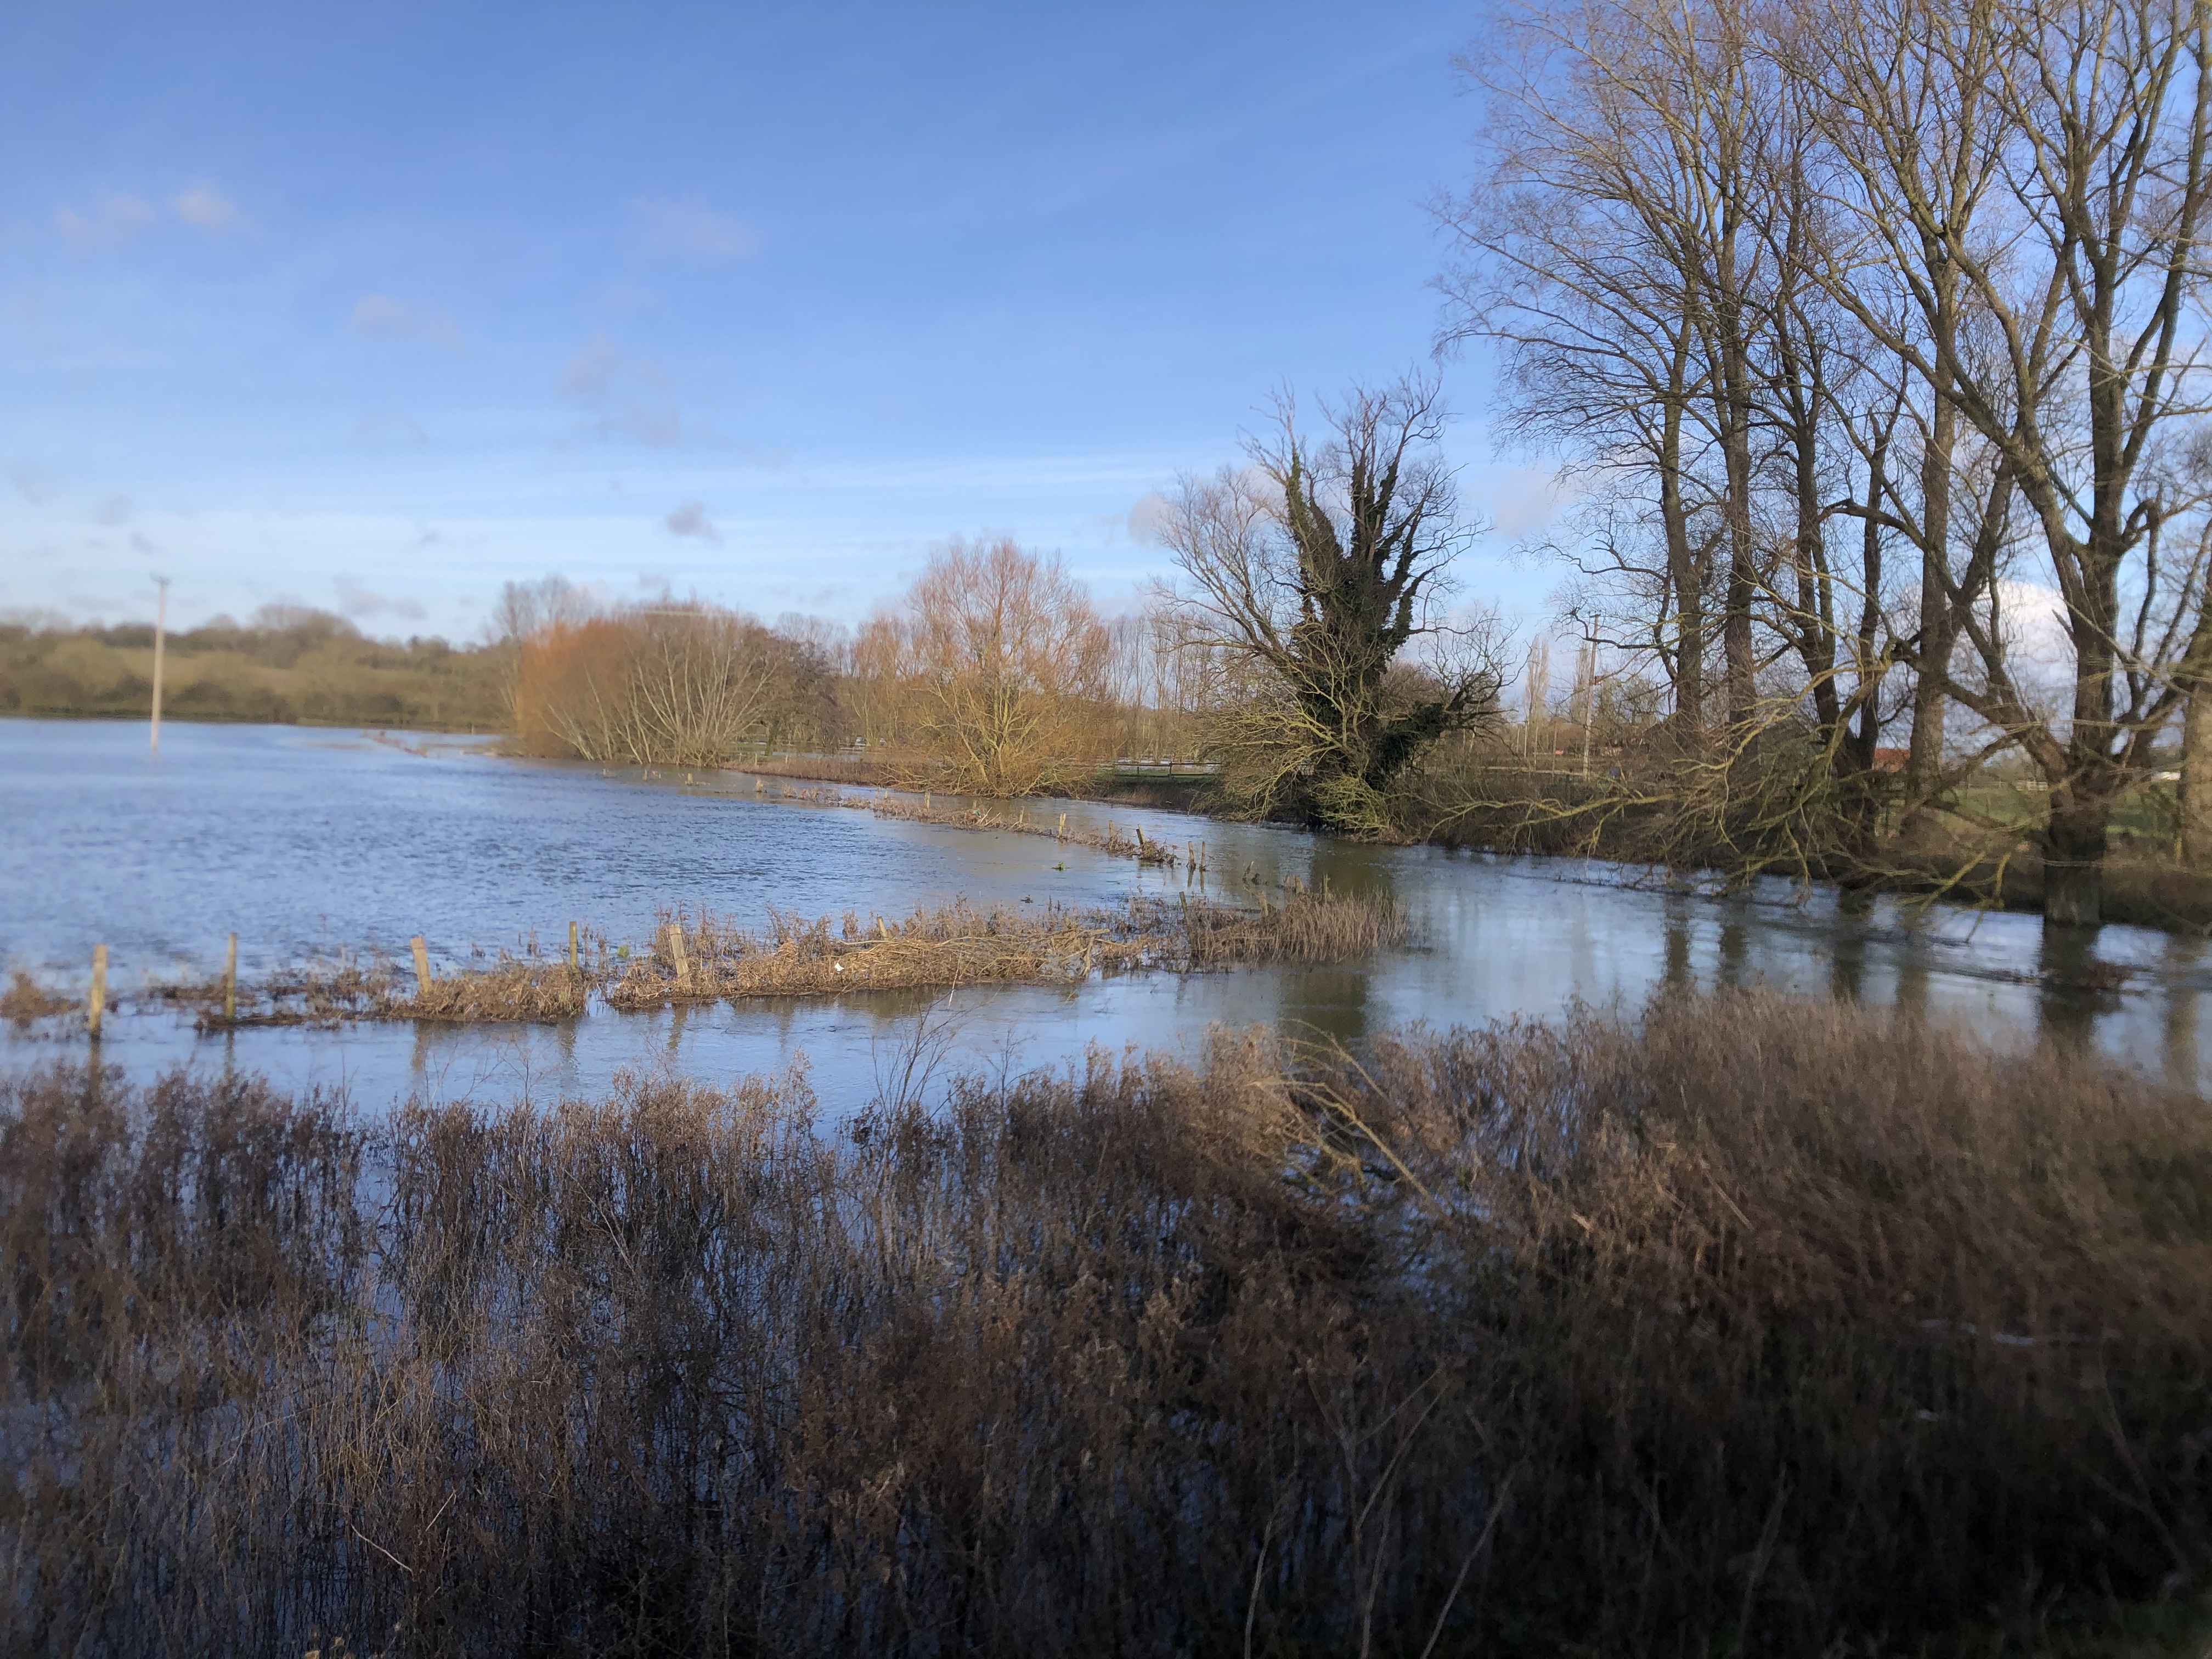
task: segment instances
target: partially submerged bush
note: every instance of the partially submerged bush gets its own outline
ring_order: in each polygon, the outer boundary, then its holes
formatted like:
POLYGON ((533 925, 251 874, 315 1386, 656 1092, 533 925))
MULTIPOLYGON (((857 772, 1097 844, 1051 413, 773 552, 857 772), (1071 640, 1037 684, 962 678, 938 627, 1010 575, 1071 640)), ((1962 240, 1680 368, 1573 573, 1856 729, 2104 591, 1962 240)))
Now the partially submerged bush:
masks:
POLYGON ((408 1109, 374 1128, 253 1085, 173 1079, 149 1091, 58 1069, 0 1093, 0 1252, 9 1264, 0 1647, 10 1651, 299 1651, 339 1636, 375 1651, 989 1654, 1909 1651, 1922 1632, 2074 1590, 2147 1598, 2212 1564, 2202 1402, 2212 1341, 2212 1133, 2201 1106, 2051 1051, 2016 1059, 1855 1008, 1738 997, 1659 1003, 1639 1030, 1609 1018, 1389 1039, 1364 1063, 1218 1035, 1197 1062, 1096 1057, 1082 1073, 960 1082, 936 1110, 879 1104, 830 1131, 799 1074, 721 1089, 630 1078, 599 1103, 408 1109))

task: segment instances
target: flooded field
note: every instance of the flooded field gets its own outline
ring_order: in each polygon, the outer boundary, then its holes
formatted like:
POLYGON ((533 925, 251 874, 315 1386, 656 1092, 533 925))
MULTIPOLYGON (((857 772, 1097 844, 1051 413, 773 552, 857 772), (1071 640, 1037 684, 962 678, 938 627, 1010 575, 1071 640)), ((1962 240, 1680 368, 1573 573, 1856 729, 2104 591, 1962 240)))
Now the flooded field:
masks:
MULTIPOLYGON (((1575 1001, 1636 1006, 1659 983, 1751 984, 1909 1006, 2006 1042, 2051 1030, 2174 1080, 2206 1082, 2205 1024, 2212 977, 2200 942, 2112 927, 2086 940, 2045 935, 2038 919, 1801 892, 1779 884, 1717 896, 1598 866, 1350 846, 1288 830, 1074 802, 1030 803, 1019 811, 1084 831, 1207 843, 1204 877, 1037 836, 963 830, 784 799, 803 787, 731 772, 641 777, 499 757, 475 739, 282 728, 171 725, 156 758, 137 723, 0 721, 0 772, 12 810, 0 857, 0 958, 54 985, 82 988, 94 944, 109 946, 112 996, 100 1057, 142 1078, 181 1065, 262 1072, 283 1086, 342 1086, 364 1107, 407 1097, 549 1096, 598 1091, 624 1067, 724 1078, 805 1062, 826 1099, 865 1102, 928 1022, 947 1065, 1023 1067, 1079 1058, 1089 1047, 1186 1046, 1210 1024, 1260 1023, 1352 1041, 1382 1026, 1553 1016, 1575 1001), (1394 897, 1413 918, 1411 943, 1352 966, 1097 976, 1079 983, 712 1004, 625 1014, 600 1007, 563 1025, 283 1027, 204 1035, 143 988, 213 973, 234 931, 245 979, 343 951, 405 951, 419 933, 441 973, 532 950, 562 951, 572 920, 619 944, 647 948, 665 907, 759 926, 770 906, 796 915, 902 914, 949 902, 1087 905, 1188 890, 1237 903, 1288 883, 1394 897)), ((15 1072, 86 1050, 86 1039, 37 1027, 0 1038, 0 1062, 15 1072)))

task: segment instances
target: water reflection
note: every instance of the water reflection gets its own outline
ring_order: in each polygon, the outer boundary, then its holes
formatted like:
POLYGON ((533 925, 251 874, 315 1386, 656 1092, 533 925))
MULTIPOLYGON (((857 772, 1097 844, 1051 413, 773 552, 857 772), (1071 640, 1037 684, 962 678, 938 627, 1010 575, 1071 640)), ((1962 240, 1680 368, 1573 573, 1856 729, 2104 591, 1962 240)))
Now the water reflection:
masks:
MULTIPOLYGON (((0 860, 0 946, 12 964, 78 975, 95 939, 110 945, 122 1008, 109 1018, 102 1058, 140 1076, 179 1062, 269 1073, 284 1085, 343 1085, 368 1102, 409 1093, 590 1092, 622 1068, 730 1074, 808 1060, 825 1100, 865 1098, 876 1087, 876 1056, 935 1007, 953 1027, 953 1063, 1060 1063, 1091 1048, 1188 1044, 1211 1023, 1269 1022, 1349 1042, 1414 1018, 1441 1025, 1560 1012, 1571 1000, 1633 1008, 1658 985, 1759 985, 1899 1007, 2014 1042, 2046 1032, 2198 1085, 2207 1062, 2197 1034, 2212 984, 2202 943, 2123 927, 2066 936, 2029 916, 1987 915, 1771 884, 1723 898, 1597 866, 1320 841, 1292 830, 1070 802, 1033 807, 1087 830, 1137 825, 1176 846, 1205 838, 1209 870, 1158 871, 1042 837, 966 832, 783 803, 744 775, 673 789, 434 746, 427 757, 338 733, 182 726, 149 763, 139 727, 0 720, 0 766, 17 806, 0 860), (650 938, 656 907, 676 900, 757 922, 769 903, 809 915, 945 902, 1096 902, 1188 890, 1249 902, 1290 881, 1395 897, 1415 921, 1414 945, 1355 968, 1095 981, 1078 989, 1024 987, 836 1001, 706 1006, 544 1028, 259 1030, 199 1039, 173 1015, 131 1012, 141 977, 209 970, 234 927, 249 974, 328 946, 426 936, 441 968, 584 921, 617 943, 650 938)), ((7 1038, 0 1062, 17 1070, 83 1049, 38 1034, 7 1038)))

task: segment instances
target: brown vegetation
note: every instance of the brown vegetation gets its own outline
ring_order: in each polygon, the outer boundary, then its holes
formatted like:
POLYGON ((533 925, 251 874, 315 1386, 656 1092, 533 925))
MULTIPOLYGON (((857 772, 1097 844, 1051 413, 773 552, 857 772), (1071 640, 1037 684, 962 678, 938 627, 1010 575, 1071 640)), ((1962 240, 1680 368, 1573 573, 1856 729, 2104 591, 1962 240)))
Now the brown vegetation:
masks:
POLYGON ((37 1020, 71 1012, 79 1005, 47 990, 29 973, 18 968, 11 971, 8 988, 0 994, 0 1017, 20 1028, 30 1025, 37 1020))
POLYGON ((743 931, 709 914, 693 920, 664 912, 653 957, 634 961, 604 989, 609 1004, 623 1010, 733 997, 811 995, 994 983, 1079 981, 1094 972, 1153 969, 1183 972, 1257 962, 1342 962, 1402 941, 1407 928, 1403 912, 1389 900, 1297 890, 1255 911, 1183 896, 1173 902, 1137 896, 1121 908, 1006 905, 981 909, 961 902, 896 921, 854 913, 811 922, 772 910, 766 934, 743 931))
POLYGON ((252 982, 240 981, 235 1017, 225 1018, 223 987, 219 978, 167 989, 165 1000, 198 1008, 196 1024, 203 1030, 268 1025, 336 1025, 362 1020, 416 1020, 453 1022, 560 1022, 583 1015, 595 977, 590 966, 520 960, 503 954, 489 968, 433 978, 426 992, 381 951, 365 954, 345 953, 252 982))
POLYGON ((1140 759, 1194 753, 1192 659, 1167 617, 1145 616, 1106 624, 1061 562, 1004 541, 942 548, 904 596, 848 635, 841 626, 788 614, 773 626, 696 600, 608 608, 559 579, 508 586, 498 623, 513 664, 513 730, 526 752, 629 763, 711 766, 742 762, 771 771, 1005 797, 1072 787, 1126 755, 1140 759))
POLYGON ((943 1103, 817 1102, 799 1075, 724 1088, 630 1078, 600 1103, 409 1108, 374 1125, 249 1082, 173 1078, 144 1091, 67 1068, 0 1085, 0 1240, 11 1314, 0 1331, 2 1646, 11 1651, 713 1652, 927 1655, 1909 1652, 1962 1620, 2051 1651, 2044 1620, 2070 1595, 2148 1601, 2212 1565, 2201 1389, 2212 1355, 2212 1120, 2188 1102, 2051 1050, 2014 1058, 1847 1006, 1737 998, 1660 1003, 1640 1029, 1606 1018, 1385 1040, 1365 1065, 1223 1035, 1198 1062, 1097 1057, 1081 1073, 955 1082, 943 1103))
MULTIPOLYGON (((1341 963, 1401 942, 1408 931, 1404 913, 1390 900, 1291 888, 1279 905, 1263 896, 1256 911, 1183 896, 1173 902, 1138 896, 1120 908, 1006 905, 979 909, 962 901, 898 919, 854 914, 811 921, 770 908, 765 933, 749 932, 709 913, 692 918, 664 909, 647 954, 614 953, 592 933, 576 966, 502 956, 486 969, 434 977, 426 991, 384 953, 348 954, 239 987, 235 1018, 225 1019, 220 980, 167 988, 164 1000, 195 1008, 199 1029, 398 1020, 465 1023, 560 1022, 585 1015, 595 991, 618 1011, 736 997, 787 997, 993 983, 1076 981, 1096 971, 1197 971, 1247 962, 1341 963)), ((45 994, 21 973, 0 1013, 33 1006, 12 999, 45 994)))
POLYGON ((513 719, 517 742, 526 752, 651 765, 720 765, 752 744, 772 745, 819 690, 823 668, 802 645, 742 615, 695 602, 679 605, 665 600, 574 622, 555 621, 519 642, 513 719))

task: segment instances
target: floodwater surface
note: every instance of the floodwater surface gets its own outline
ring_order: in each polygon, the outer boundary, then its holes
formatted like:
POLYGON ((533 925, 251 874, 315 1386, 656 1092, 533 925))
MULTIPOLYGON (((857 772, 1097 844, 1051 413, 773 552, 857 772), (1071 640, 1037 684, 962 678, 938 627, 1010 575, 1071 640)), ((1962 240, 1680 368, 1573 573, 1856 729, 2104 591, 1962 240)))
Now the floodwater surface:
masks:
MULTIPOLYGON (((142 724, 0 720, 0 786, 9 804, 0 850, 0 961, 81 988, 95 943, 109 945, 112 996, 100 1058, 143 1078, 179 1066, 260 1071, 284 1087, 342 1086, 364 1108, 407 1097, 587 1095, 621 1070, 663 1066, 714 1079, 804 1063, 832 1109, 861 1105, 923 1044, 942 1066, 1022 1067, 1078 1060, 1091 1048, 1192 1047, 1210 1025, 1256 1023, 1348 1041, 1414 1020, 1441 1026, 1559 1014, 1575 1001, 1633 1008, 1661 984, 1754 985, 1905 1006, 2010 1044, 2048 1031, 2196 1088, 2206 1085, 2212 969, 2201 943, 2130 927, 2046 934, 2038 918, 1802 891, 1778 882, 1719 895, 1600 865, 1356 846, 1291 830, 1079 802, 1031 802, 1020 810, 1076 828, 1136 827, 1175 846, 1205 839, 1209 895, 1234 901, 1290 878, 1395 896, 1414 921, 1412 945, 1344 967, 1097 977, 1075 988, 1006 987, 718 1005, 628 1015, 602 1010, 560 1027, 376 1024, 197 1035, 185 1017, 138 999, 141 987, 212 973, 235 931, 243 977, 342 950, 404 950, 420 933, 441 970, 564 940, 572 919, 617 942, 647 943, 663 908, 710 911, 758 928, 770 906, 801 915, 900 914, 949 902, 1087 903, 1182 890, 1192 877, 1042 837, 926 825, 781 799, 784 782, 736 773, 668 773, 653 781, 497 756, 480 739, 287 728, 167 724, 156 757, 142 724)), ((38 1027, 5 1037, 0 1063, 14 1072, 87 1053, 87 1039, 38 1027)))

